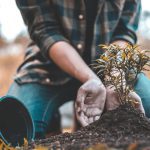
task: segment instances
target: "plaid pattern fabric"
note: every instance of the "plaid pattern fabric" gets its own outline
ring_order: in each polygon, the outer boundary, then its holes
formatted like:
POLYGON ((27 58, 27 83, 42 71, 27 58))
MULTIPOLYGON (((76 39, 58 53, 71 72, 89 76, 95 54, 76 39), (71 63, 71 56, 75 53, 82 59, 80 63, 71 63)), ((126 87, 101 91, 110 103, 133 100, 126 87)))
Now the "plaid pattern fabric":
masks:
MULTIPOLYGON (((53 63, 48 56, 48 51, 55 42, 61 41, 65 41, 71 44, 79 53, 82 57, 86 43, 85 44, 86 28, 86 10, 84 0, 16 0, 19 9, 28 28, 29 33, 32 40, 35 44, 29 46, 26 51, 25 59, 24 63, 20 66, 14 79, 20 83, 37 82, 50 85, 57 85, 62 84, 68 81, 71 77, 66 74, 53 63)), ((97 15, 95 21, 93 34, 93 38, 91 52, 91 58, 94 59, 103 51, 99 51, 98 44, 107 44, 113 41, 122 39, 132 44, 136 43, 136 36, 135 32, 138 26, 139 17, 141 6, 140 0, 99 0, 98 2, 97 15)))

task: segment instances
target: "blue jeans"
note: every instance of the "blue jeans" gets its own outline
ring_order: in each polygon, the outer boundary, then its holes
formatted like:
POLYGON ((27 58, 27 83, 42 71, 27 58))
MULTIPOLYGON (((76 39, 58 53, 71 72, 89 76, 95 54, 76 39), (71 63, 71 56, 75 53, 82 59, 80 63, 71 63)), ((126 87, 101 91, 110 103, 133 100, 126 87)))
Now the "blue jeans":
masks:
MULTIPOLYGON (((36 139, 37 138, 42 138, 46 134, 47 128, 52 126, 51 125, 53 124, 54 120, 53 121, 54 116, 58 110, 59 107, 66 102, 70 100, 74 100, 76 97, 77 91, 80 86, 79 82, 75 80, 73 80, 64 85, 58 86, 48 86, 35 83, 25 84, 19 85, 18 83, 14 82, 10 88, 7 94, 15 97, 21 101, 22 101, 29 111, 34 122, 36 139)), ((137 81, 135 85, 135 90, 140 97, 141 97, 143 105, 145 109, 147 118, 148 117, 150 117, 150 81, 142 72, 138 77, 137 81)))
POLYGON ((35 129, 35 138, 44 138, 47 131, 52 132, 58 131, 59 125, 59 115, 58 110, 61 105, 68 101, 73 100, 76 98, 77 91, 80 86, 79 82, 75 80, 71 80, 67 84, 59 86, 54 86, 42 85, 37 83, 19 84, 16 82, 13 83, 10 88, 7 94, 7 95, 12 96, 16 98, 24 104, 28 110, 33 120, 35 129))
POLYGON ((143 106, 145 110, 146 115, 149 119, 150 117, 150 79, 146 77, 144 73, 140 73, 138 76, 137 80, 135 84, 134 89, 136 92, 141 98, 143 106))

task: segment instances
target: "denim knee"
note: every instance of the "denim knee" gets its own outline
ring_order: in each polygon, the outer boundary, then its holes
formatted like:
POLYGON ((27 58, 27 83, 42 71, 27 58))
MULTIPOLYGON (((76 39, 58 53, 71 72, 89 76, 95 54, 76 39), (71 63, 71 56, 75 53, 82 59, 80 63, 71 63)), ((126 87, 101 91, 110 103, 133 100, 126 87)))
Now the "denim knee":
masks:
POLYGON ((144 73, 140 73, 138 76, 137 80, 135 84, 134 89, 136 92, 141 98, 143 106, 145 110, 146 116, 150 118, 150 79, 148 79, 144 73))

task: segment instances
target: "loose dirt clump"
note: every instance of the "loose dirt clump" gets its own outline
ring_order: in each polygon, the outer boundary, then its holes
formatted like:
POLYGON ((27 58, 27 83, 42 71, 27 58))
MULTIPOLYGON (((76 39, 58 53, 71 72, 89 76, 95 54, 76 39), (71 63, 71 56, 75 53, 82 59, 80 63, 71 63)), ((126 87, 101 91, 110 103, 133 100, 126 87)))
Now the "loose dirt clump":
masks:
POLYGON ((51 138, 35 141, 36 142, 30 144, 29 149, 34 149, 36 146, 41 145, 48 148, 49 149, 55 149, 76 150, 81 150, 91 148, 88 150, 95 150, 91 147, 94 145, 99 143, 100 150, 103 146, 103 149, 110 149, 107 147, 114 148, 120 150, 128 149, 129 150, 141 149, 144 150, 150 149, 150 141, 150 121, 149 119, 145 117, 131 106, 128 104, 126 104, 121 106, 115 110, 109 111, 103 114, 101 118, 97 121, 93 123, 86 127, 82 128, 78 131, 74 133, 66 133, 55 136, 49 137, 51 138))

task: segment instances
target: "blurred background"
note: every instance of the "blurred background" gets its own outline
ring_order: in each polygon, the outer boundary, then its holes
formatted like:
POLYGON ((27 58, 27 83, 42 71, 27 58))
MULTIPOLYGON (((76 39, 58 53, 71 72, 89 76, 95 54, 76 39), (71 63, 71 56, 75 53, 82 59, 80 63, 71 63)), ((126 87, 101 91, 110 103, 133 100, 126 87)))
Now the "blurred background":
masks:
MULTIPOLYGON (((23 61, 24 53, 24 51, 29 41, 29 39, 26 26, 24 24, 19 11, 16 6, 15 1, 16 0, 0 0, 0 96, 4 96, 7 91, 13 80, 13 77, 19 64, 23 61)), ((150 1, 146 0, 142 0, 142 13, 141 15, 139 28, 137 33, 138 35, 138 43, 145 49, 150 49, 150 1)), ((70 122, 71 115, 72 113, 72 109, 70 109, 70 113, 71 112, 69 116, 63 110, 68 110, 72 104, 69 104, 63 107, 61 111, 66 117, 66 118, 63 122, 64 126, 68 126, 68 122, 70 122)))

